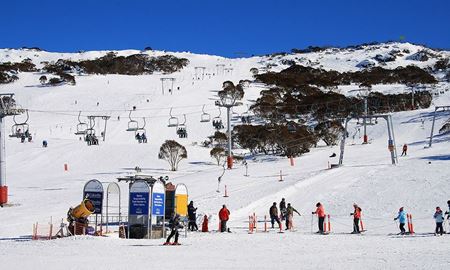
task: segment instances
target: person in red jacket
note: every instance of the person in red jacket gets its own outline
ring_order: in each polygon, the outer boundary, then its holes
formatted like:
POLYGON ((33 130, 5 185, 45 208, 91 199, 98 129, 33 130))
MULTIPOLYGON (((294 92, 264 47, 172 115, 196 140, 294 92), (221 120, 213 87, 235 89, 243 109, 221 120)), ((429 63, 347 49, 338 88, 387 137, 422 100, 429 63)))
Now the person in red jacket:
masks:
POLYGON ((401 156, 406 156, 407 154, 407 148, 408 148, 407 144, 404 144, 402 148, 402 152, 401 156))
POLYGON ((323 206, 319 201, 316 205, 317 208, 315 212, 312 212, 312 214, 317 214, 318 218, 318 225, 319 229, 318 233, 324 233, 324 226, 325 216, 325 211, 323 206))
POLYGON ((227 230, 227 225, 226 227, 227 222, 229 219, 230 212, 226 207, 226 205, 223 205, 222 209, 219 212, 219 216, 221 228, 221 232, 226 232, 227 230))
POLYGON ((361 213, 362 209, 355 203, 353 204, 354 210, 354 212, 349 215, 351 215, 353 216, 354 226, 353 225, 353 230, 352 234, 358 234, 360 233, 359 222, 361 217, 361 213))

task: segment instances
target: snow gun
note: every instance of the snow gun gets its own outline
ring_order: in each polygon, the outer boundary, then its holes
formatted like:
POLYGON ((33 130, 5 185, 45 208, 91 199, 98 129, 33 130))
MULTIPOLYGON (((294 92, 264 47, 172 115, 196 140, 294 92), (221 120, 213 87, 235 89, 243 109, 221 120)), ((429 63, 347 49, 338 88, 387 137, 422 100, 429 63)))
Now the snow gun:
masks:
POLYGON ((73 208, 69 208, 67 215, 67 220, 69 223, 69 230, 73 235, 75 234, 79 235, 80 234, 85 234, 85 230, 88 224, 88 220, 87 219, 90 215, 94 213, 95 209, 94 205, 92 201, 88 199, 84 199, 80 204, 73 208))

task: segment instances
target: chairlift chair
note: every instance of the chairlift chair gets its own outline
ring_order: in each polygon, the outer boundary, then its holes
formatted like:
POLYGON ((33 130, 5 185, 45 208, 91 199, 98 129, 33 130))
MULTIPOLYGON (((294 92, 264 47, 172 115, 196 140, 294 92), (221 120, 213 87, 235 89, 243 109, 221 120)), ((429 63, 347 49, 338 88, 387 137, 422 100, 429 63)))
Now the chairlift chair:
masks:
POLYGON ((174 108, 171 108, 169 113, 170 117, 168 121, 168 127, 177 127, 179 124, 178 118, 173 116, 172 113, 172 109, 174 108))
POLYGON ((184 122, 178 125, 176 131, 176 132, 180 139, 181 138, 187 138, 186 123, 186 116, 184 113, 183 117, 184 115, 184 122))
POLYGON ((138 123, 137 121, 132 119, 131 116, 132 110, 129 111, 129 116, 128 127, 126 131, 136 131, 138 128, 138 123))
POLYGON ((29 119, 29 115, 28 110, 25 110, 27 116, 24 122, 20 123, 17 123, 16 119, 16 115, 13 115, 13 119, 14 123, 12 126, 12 131, 10 135, 8 136, 12 137, 21 138, 25 133, 28 134, 26 137, 29 137, 29 131, 28 133, 29 128, 28 121, 29 119))
POLYGON ((202 113, 200 122, 210 122, 211 119, 210 114, 206 113, 204 109, 205 107, 205 105, 203 105, 202 109, 202 113))
POLYGON ((213 127, 217 130, 223 129, 224 128, 223 123, 221 117, 221 108, 219 107, 218 106, 219 110, 219 115, 213 118, 212 123, 213 127))
MULTIPOLYGON (((145 130, 146 122, 145 117, 143 117, 143 125, 142 127, 138 127, 135 132, 135 139, 138 133, 141 137, 143 134, 146 134, 146 128, 145 130)), ((146 138, 144 143, 148 142, 147 141, 147 135, 145 135, 146 138)))
POLYGON ((84 122, 82 122, 80 116, 81 118, 81 111, 80 111, 78 116, 78 120, 79 122, 76 127, 76 130, 75 135, 85 135, 88 128, 88 124, 84 122))

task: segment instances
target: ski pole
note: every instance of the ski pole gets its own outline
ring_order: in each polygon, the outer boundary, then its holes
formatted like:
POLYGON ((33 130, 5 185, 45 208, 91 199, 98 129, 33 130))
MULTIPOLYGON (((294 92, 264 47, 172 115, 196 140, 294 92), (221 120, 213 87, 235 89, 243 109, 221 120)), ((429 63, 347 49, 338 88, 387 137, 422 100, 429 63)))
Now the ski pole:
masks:
POLYGON ((312 214, 311 217, 311 235, 313 232, 313 220, 314 214, 312 214))

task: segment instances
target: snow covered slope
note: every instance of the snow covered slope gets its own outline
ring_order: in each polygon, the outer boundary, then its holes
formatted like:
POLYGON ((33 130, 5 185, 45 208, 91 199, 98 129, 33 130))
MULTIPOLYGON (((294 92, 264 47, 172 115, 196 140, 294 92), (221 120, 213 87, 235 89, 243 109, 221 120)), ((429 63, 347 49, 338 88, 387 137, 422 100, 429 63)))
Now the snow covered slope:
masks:
MULTIPOLYGON (((124 269, 165 264, 168 269, 265 269, 280 267, 288 269, 361 269, 399 268, 442 269, 450 264, 448 237, 433 238, 428 235, 434 228, 433 211, 436 206, 445 207, 445 202, 450 199, 450 135, 435 136, 433 148, 425 148, 431 127, 433 108, 393 114, 394 126, 398 152, 405 142, 409 145, 408 156, 399 158, 398 166, 390 165, 385 122, 368 128, 370 144, 363 146, 355 122, 350 123, 351 136, 347 143, 343 168, 328 170, 328 162, 337 163, 336 158, 329 158, 331 153, 339 153, 338 147, 319 147, 295 160, 295 166, 291 166, 286 158, 257 156, 248 160, 248 178, 243 165, 237 163, 233 170, 226 170, 217 194, 217 178, 224 170, 209 157, 209 149, 199 145, 215 131, 210 123, 200 123, 203 105, 212 118, 220 115, 215 103, 216 93, 226 80, 252 79, 250 68, 277 70, 287 67, 282 60, 293 60, 301 64, 342 71, 358 70, 357 63, 396 50, 410 52, 385 65, 389 68, 413 64, 428 68, 436 62, 437 56, 422 62, 406 58, 427 48, 410 44, 391 43, 367 47, 361 50, 328 50, 315 53, 233 59, 187 53, 169 53, 190 60, 189 66, 171 75, 156 74, 135 76, 103 75, 76 76, 77 84, 43 88, 39 83, 40 73, 19 73, 19 81, 0 86, 0 93, 15 92, 17 102, 30 111, 29 123, 34 142, 21 144, 16 138, 7 138, 7 182, 10 192, 10 207, 0 208, 0 261, 10 269, 45 269, 78 268, 80 256, 89 267, 104 269, 124 269), (142 167, 143 173, 155 176, 168 175, 173 183, 185 183, 200 213, 211 215, 210 229, 216 230, 218 221, 216 214, 223 203, 231 210, 230 228, 234 233, 224 235, 217 233, 189 233, 181 247, 160 247, 161 240, 127 240, 111 238, 80 237, 43 242, 13 240, 19 237, 31 235, 32 223, 64 218, 68 208, 80 202, 84 183, 94 178, 106 183, 133 172, 135 166, 142 167), (273 202, 279 202, 283 196, 303 215, 294 217, 295 231, 278 234, 277 230, 250 235, 246 232, 248 216, 254 212, 261 220, 273 202), (99 146, 88 146, 75 134, 78 111, 82 111, 82 120, 87 122, 86 115, 109 115, 106 138, 99 146), (158 159, 159 146, 167 139, 174 139, 187 147, 188 159, 181 162, 178 172, 171 172, 166 162, 158 159), (311 224, 311 212, 318 201, 322 202, 332 219, 332 234, 327 236, 312 235, 311 230, 316 231, 316 219, 311 224), (401 205, 414 216, 416 237, 400 237, 388 234, 399 231, 393 219, 401 205), (133 132, 127 132, 128 114, 134 105, 133 119, 140 121, 145 117, 149 144, 137 144, 133 132), (351 211, 354 201, 362 207, 366 232, 364 236, 347 235, 352 229, 351 211), (185 114, 188 139, 179 139, 174 128, 167 127, 171 107, 173 115, 183 122, 185 114), (176 77, 172 95, 161 92, 161 77, 176 77), (196 79, 196 66, 205 66, 207 74, 203 80, 196 79), (224 184, 228 187, 229 198, 223 198, 224 184), (49 142, 49 148, 41 148, 42 139, 49 142), (70 167, 68 173, 62 169, 65 163, 70 167), (232 69, 221 71, 217 65, 232 69), (284 181, 278 181, 281 170, 284 181)), ((2 49, 0 53, 0 62, 17 62, 29 57, 39 68, 42 61, 93 59, 108 52, 60 53, 2 49)), ((245 91, 244 105, 236 109, 236 113, 244 113, 263 87, 252 83, 245 91)), ((450 105, 450 93, 446 82, 439 86, 443 94, 434 97, 433 105, 450 105)), ((384 92, 406 92, 405 86, 376 86, 384 92)), ((437 128, 450 117, 449 112, 442 112, 437 118, 437 128)), ((123 204, 127 205, 127 185, 121 183, 123 204)), ((131 55, 141 51, 118 51, 118 55, 131 55)), ((432 51, 434 55, 449 56, 449 52, 432 51)), ((7 118, 7 130, 13 123, 12 118, 7 118)), ((344 93, 351 94, 350 87, 342 87, 344 93)), ((149 55, 161 55, 165 52, 151 51, 149 55)), ((18 116, 16 120, 21 121, 26 116, 18 116)), ((220 119, 226 119, 223 111, 220 119)))

